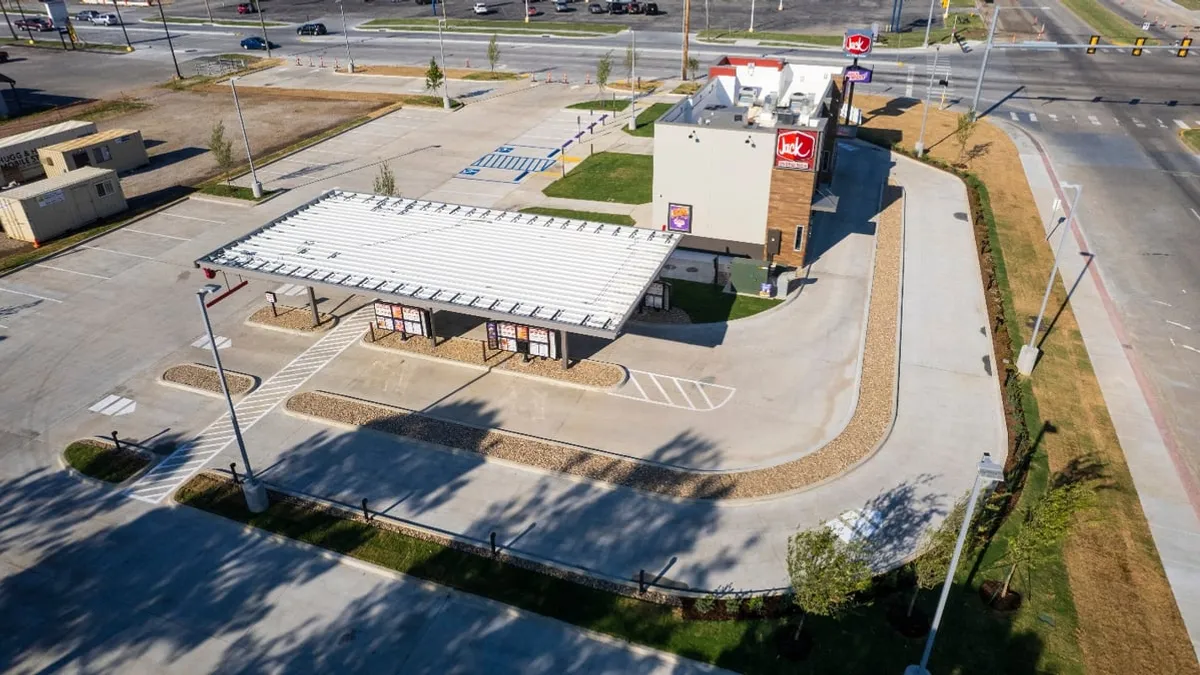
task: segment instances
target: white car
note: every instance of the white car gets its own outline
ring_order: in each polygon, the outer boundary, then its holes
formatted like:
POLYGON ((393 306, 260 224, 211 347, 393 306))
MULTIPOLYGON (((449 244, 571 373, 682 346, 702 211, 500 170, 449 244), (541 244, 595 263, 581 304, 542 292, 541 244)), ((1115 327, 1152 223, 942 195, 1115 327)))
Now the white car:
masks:
POLYGON ((121 23, 120 19, 116 13, 108 13, 106 14, 102 14, 93 18, 92 23, 97 25, 110 26, 120 25, 121 23))
POLYGON ((484 15, 489 14, 490 10, 486 2, 476 2, 473 8, 473 12, 478 15, 484 15))

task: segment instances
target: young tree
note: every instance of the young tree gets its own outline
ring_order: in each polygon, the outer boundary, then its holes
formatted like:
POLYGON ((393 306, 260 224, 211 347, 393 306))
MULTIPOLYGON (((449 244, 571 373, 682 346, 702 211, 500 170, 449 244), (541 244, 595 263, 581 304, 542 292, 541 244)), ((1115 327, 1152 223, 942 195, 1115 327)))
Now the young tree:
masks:
POLYGON ((225 128, 222 121, 218 121, 211 129, 208 147, 213 156, 215 162, 227 181, 227 185, 231 184, 231 174, 235 165, 232 140, 226 137, 225 128))
POLYGON ((792 600, 803 612, 795 634, 799 638, 805 619, 808 615, 833 616, 846 607, 852 594, 867 588, 871 578, 871 570, 866 560, 865 546, 861 540, 853 540, 849 543, 843 542, 830 527, 824 525, 818 528, 797 533, 789 539, 787 565, 792 588, 792 600))
POLYGON ((611 74, 612 60, 612 52, 610 51, 599 59, 596 70, 596 84, 602 93, 607 84, 611 74))
POLYGON ((497 39, 497 35, 493 34, 488 44, 487 51, 487 57, 490 67, 490 69, 493 73, 500 58, 501 52, 497 39))
POLYGON ((920 548, 920 553, 913 563, 916 580, 915 586, 906 614, 911 617, 916 601, 921 590, 934 588, 943 583, 951 561, 958 533, 965 515, 966 500, 959 500, 937 528, 927 532, 920 548))
POLYGON ((641 55, 634 49, 633 45, 628 45, 626 49, 623 63, 631 90, 634 86, 634 68, 637 60, 641 55))
POLYGON ((700 63, 698 59, 694 57, 689 57, 687 63, 687 68, 690 74, 690 78, 693 80, 697 79, 697 74, 700 68, 700 63))
POLYGON ((444 74, 435 57, 431 57, 430 63, 425 74, 425 86, 428 91, 435 91, 442 83, 444 79, 444 74))
POLYGON ((1006 597, 1018 566, 1025 566, 1027 575, 1040 560, 1042 552, 1063 539, 1068 532, 1075 513, 1089 505, 1094 495, 1087 486, 1077 483, 1051 488, 1041 499, 1026 510, 1021 527, 1007 538, 1007 549, 1001 561, 1010 567, 998 597, 1006 597))
POLYGON ((957 124, 955 132, 955 136, 959 149, 957 163, 961 164, 968 144, 978 122, 971 111, 959 115, 957 119, 957 124))
POLYGON ((388 162, 384 161, 379 166, 379 170, 374 179, 373 188, 374 193, 389 196, 396 196, 396 188, 395 177, 389 166, 388 162))

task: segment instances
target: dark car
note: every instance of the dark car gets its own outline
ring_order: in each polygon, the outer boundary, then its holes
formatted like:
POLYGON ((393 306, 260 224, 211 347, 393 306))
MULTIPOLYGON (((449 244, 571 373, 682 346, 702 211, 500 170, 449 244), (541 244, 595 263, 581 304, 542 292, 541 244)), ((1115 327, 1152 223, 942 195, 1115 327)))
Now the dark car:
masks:
POLYGON ((308 23, 301 26, 297 29, 297 35, 327 35, 327 27, 322 23, 308 23))
POLYGON ((589 13, 594 14, 602 14, 607 13, 604 7, 598 3, 590 3, 588 6, 589 13))
POLYGON ((9 56, 7 51, 0 51, 0 63, 4 63, 8 62, 9 56))
POLYGON ((629 2, 627 6, 628 12, 631 14, 641 14, 643 10, 643 6, 638 2, 629 2))
POLYGON ((240 3, 237 7, 237 14, 248 14, 257 13, 257 7, 252 3, 240 3))
POLYGON ((609 13, 614 15, 627 14, 628 12, 628 5, 623 2, 610 2, 608 9, 609 13))
POLYGON ((52 22, 47 19, 37 17, 32 18, 22 19, 15 20, 14 24, 18 29, 42 31, 49 31, 54 30, 52 22))
POLYGON ((643 4, 644 15, 653 16, 658 15, 662 13, 659 8, 657 4, 653 2, 643 4))
MULTIPOLYGON (((262 37, 254 36, 243 39, 240 43, 241 47, 246 50, 267 50, 267 43, 262 37)), ((274 43, 270 43, 270 49, 276 49, 280 46, 274 43)))
POLYGON ((94 10, 87 10, 76 13, 74 17, 76 21, 81 21, 90 22, 101 15, 101 12, 94 10))

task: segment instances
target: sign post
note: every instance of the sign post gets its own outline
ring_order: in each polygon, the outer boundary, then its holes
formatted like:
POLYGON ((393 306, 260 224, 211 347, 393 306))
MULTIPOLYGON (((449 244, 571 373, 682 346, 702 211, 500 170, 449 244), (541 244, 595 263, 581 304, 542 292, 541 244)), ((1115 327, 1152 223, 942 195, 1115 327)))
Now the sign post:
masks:
MULTIPOLYGON (((875 39, 875 35, 872 30, 864 29, 847 29, 844 35, 843 44, 843 52, 854 59, 851 69, 859 69, 858 59, 871 53, 875 39)), ((846 99, 846 120, 848 124, 852 118, 852 106, 855 80, 847 78, 848 86, 848 91, 846 99)), ((871 81, 868 76, 867 82, 871 81)))
POLYGON ((265 298, 271 308, 273 318, 278 316, 276 307, 277 297, 274 292, 265 292, 265 298))

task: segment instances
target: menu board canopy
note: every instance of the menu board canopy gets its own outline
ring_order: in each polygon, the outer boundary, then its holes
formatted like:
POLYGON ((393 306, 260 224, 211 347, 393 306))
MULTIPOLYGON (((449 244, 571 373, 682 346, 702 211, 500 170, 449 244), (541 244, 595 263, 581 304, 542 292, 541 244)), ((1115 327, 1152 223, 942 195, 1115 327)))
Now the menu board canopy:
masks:
POLYGON ((377 300, 374 305, 375 321, 376 327, 382 330, 401 333, 405 336, 419 336, 428 337, 430 333, 429 319, 427 310, 377 300))
POLYGON ((486 325, 487 345, 489 349, 529 355, 558 360, 558 331, 508 322, 496 321, 488 321, 486 325))

